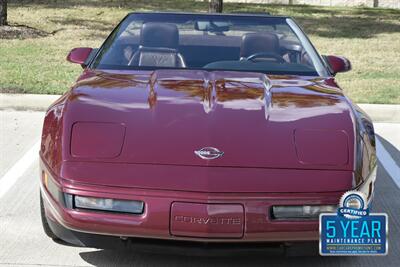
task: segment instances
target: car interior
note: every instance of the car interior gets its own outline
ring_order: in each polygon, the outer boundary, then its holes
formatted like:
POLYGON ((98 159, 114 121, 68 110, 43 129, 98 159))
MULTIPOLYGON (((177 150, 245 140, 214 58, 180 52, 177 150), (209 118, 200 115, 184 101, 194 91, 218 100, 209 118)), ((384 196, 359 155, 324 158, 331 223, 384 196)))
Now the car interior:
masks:
POLYGON ((187 68, 222 69, 228 68, 234 70, 253 69, 256 65, 260 68, 267 68, 272 65, 278 69, 290 68, 294 70, 307 68, 314 70, 313 64, 307 54, 298 42, 288 39, 284 35, 280 36, 272 31, 258 32, 244 32, 241 36, 224 34, 225 27, 220 31, 207 30, 201 31, 195 26, 196 30, 202 33, 186 31, 181 35, 176 23, 146 22, 141 25, 140 31, 134 33, 126 31, 117 38, 112 45, 111 53, 105 53, 107 64, 134 67, 187 68))
POLYGON ((179 32, 177 26, 173 24, 163 24, 150 22, 143 24, 141 29, 140 42, 136 51, 129 60, 128 65, 139 66, 175 67, 180 68, 185 68, 186 64, 181 54, 178 49, 179 47, 179 32))

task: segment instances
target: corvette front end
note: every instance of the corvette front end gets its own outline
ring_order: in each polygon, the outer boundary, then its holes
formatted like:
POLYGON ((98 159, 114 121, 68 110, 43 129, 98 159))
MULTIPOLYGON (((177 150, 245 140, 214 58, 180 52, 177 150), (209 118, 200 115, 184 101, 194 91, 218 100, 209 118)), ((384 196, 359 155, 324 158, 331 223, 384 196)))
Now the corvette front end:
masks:
MULTIPOLYGON (((71 89, 49 108, 45 117, 40 154, 42 218, 46 232, 50 237, 78 245, 101 247, 110 243, 96 241, 102 239, 123 242, 130 240, 145 244, 150 240, 164 242, 189 242, 193 244, 252 245, 309 241, 318 241, 318 217, 320 213, 335 212, 341 196, 348 190, 360 190, 372 201, 376 173, 376 163, 374 134, 371 120, 344 95, 327 68, 323 71, 310 66, 317 57, 306 44, 303 53, 295 53, 294 49, 300 49, 282 35, 262 32, 258 35, 251 32, 237 37, 238 31, 232 31, 232 40, 241 41, 240 54, 241 60, 216 61, 200 69, 187 67, 184 59, 194 55, 184 50, 193 48, 198 37, 202 36, 213 45, 227 45, 218 39, 226 35, 215 35, 215 43, 202 35, 190 34, 179 39, 177 26, 156 22, 142 23, 139 32, 135 23, 126 25, 129 37, 122 35, 116 46, 136 41, 141 43, 134 55, 129 54, 125 48, 117 51, 130 58, 126 68, 109 64, 109 69, 97 66, 94 57, 91 65, 85 61, 79 61, 76 57, 90 54, 90 48, 70 59, 86 66, 83 73, 71 89), (289 54, 266 52, 256 53, 260 39, 282 44, 289 54), (257 69, 245 69, 250 66, 274 66, 283 73, 275 74, 257 69), (161 47, 154 47, 153 32, 166 35, 161 47), (226 64, 235 69, 221 69, 218 64, 226 64), (311 58, 298 58, 307 50, 311 58), (164 64, 175 64, 164 69, 164 64), (157 64, 149 69, 148 64, 157 64)), ((157 14, 157 22, 162 18, 173 19, 183 17, 181 23, 187 27, 186 15, 157 14)), ((194 30, 214 32, 207 27, 227 28, 219 24, 204 26, 199 19, 194 30)), ((287 18, 271 18, 257 17, 256 21, 267 19, 282 26, 288 26, 287 18)), ((254 17, 226 15, 233 20, 250 20, 254 17)), ((351 65, 338 66, 346 69, 351 65)), ((296 27, 294 33, 300 35, 296 27)))

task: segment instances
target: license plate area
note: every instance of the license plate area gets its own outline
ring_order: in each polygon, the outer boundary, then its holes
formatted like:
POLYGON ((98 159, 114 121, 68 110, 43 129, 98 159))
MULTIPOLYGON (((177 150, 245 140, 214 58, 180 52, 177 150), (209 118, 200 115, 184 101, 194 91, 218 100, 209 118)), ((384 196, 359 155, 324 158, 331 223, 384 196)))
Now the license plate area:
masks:
POLYGON ((244 233, 244 207, 240 204, 214 204, 196 203, 174 202, 171 207, 170 230, 171 235, 185 237, 216 238, 242 238, 244 233))

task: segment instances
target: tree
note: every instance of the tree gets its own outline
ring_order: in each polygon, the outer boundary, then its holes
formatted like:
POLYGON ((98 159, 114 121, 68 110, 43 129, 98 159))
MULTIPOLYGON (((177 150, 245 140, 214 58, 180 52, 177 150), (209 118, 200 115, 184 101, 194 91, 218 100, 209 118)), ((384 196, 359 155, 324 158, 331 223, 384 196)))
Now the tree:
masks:
POLYGON ((223 0, 210 0, 209 8, 209 12, 212 13, 222 13, 223 9, 223 0))
POLYGON ((7 25, 7 0, 0 0, 0 26, 7 25))
POLYGON ((375 7, 379 7, 379 0, 374 0, 373 5, 375 7))

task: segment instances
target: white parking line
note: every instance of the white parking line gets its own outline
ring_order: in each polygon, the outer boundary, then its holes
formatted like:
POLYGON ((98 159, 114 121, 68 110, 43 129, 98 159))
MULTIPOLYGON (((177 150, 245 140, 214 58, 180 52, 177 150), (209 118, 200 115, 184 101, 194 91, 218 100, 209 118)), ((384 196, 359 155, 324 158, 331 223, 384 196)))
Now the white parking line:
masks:
POLYGON ((399 189, 400 187, 400 168, 396 163, 390 154, 384 147, 380 141, 379 138, 376 138, 376 142, 377 156, 382 165, 389 175, 393 180, 396 184, 399 189))
POLYGON ((15 163, 7 172, 4 176, 0 178, 0 198, 8 191, 25 172, 32 164, 38 156, 38 154, 40 146, 40 141, 37 141, 24 155, 24 156, 15 163))

